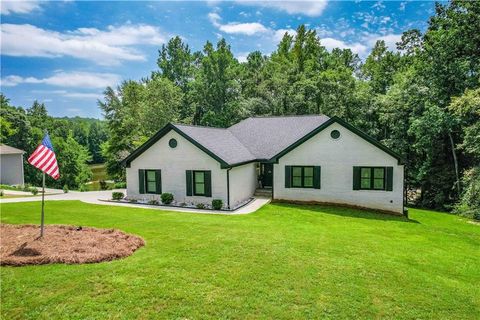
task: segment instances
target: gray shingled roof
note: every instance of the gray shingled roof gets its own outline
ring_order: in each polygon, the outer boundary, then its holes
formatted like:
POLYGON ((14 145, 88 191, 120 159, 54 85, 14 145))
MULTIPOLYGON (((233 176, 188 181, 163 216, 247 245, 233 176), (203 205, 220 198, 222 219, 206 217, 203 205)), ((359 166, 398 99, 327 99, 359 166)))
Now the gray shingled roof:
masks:
POLYGON ((0 154, 23 154, 24 152, 24 151, 4 144, 1 144, 0 147, 0 154))
POLYGON ((325 122, 329 120, 329 117, 322 115, 311 115, 309 116, 295 116, 273 117, 257 117, 245 119, 227 129, 234 134, 242 144, 246 146, 251 153, 258 159, 269 159, 271 158, 315 129, 325 122))
POLYGON ((243 144, 227 129, 185 125, 175 124, 173 125, 200 144, 229 164, 233 164, 248 161, 255 160, 255 158, 243 144))
POLYGON ((175 124, 174 126, 230 165, 258 159, 269 159, 276 155, 318 127, 325 122, 329 120, 329 117, 322 115, 313 115, 309 116, 260 117, 249 118, 238 123, 226 129, 175 124))

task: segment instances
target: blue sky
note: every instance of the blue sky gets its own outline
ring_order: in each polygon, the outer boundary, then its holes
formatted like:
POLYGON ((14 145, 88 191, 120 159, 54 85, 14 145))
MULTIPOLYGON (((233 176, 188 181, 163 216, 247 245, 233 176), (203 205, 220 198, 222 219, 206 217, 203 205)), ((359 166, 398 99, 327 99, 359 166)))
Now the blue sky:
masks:
POLYGON ((153 2, 133 1, 110 2, 104 1, 27 1, 1 1, 1 90, 14 105, 29 107, 35 99, 45 103, 50 114, 57 116, 80 116, 101 118, 101 113, 97 106, 97 102, 106 86, 114 86, 125 79, 141 79, 157 68, 156 63, 159 47, 173 36, 179 35, 195 50, 201 50, 207 40, 215 42, 222 37, 226 38, 237 58, 242 62, 250 51, 259 50, 268 55, 273 51, 284 32, 292 33, 301 23, 316 30, 323 44, 329 49, 336 47, 350 48, 364 59, 377 39, 383 39, 393 49, 402 32, 412 28, 426 30, 428 19, 434 12, 434 2, 418 1, 240 1, 157 1, 153 2))

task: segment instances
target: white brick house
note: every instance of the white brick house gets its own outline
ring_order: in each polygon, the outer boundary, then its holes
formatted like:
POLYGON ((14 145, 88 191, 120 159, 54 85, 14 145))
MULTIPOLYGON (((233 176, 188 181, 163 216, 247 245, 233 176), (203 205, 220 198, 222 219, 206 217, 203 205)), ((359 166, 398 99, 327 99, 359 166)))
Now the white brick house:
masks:
POLYGON ((399 156, 372 138, 339 118, 315 115, 310 116, 262 117, 249 118, 225 129, 174 124, 169 124, 124 160, 127 169, 127 197, 139 199, 158 199, 162 192, 172 193, 177 202, 196 203, 211 203, 212 199, 221 199, 227 208, 233 209, 254 195, 256 190, 261 189, 274 199, 283 200, 342 204, 387 211, 399 214, 403 213, 403 193, 404 169, 399 156))

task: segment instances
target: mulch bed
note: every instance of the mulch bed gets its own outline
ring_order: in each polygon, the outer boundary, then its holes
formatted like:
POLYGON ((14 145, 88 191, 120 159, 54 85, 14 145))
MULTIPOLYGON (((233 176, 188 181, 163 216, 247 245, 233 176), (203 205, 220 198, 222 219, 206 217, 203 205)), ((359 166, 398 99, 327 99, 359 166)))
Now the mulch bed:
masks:
POLYGON ((144 240, 138 236, 127 234, 121 231, 113 229, 100 229, 88 227, 80 227, 61 225, 51 225, 45 226, 44 237, 39 239, 40 227, 37 225, 18 225, 0 224, 0 265, 20 266, 33 264, 37 265, 42 264, 61 263, 70 264, 93 263, 113 260, 129 256, 136 250, 145 245, 144 240))

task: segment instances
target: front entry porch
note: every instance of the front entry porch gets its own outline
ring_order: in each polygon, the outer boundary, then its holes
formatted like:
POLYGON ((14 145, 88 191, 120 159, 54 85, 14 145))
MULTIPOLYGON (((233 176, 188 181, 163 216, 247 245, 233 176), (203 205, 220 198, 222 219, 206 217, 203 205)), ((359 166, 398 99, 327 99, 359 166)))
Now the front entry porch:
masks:
POLYGON ((257 188, 255 192, 255 196, 260 197, 266 197, 271 198, 273 190, 273 163, 258 163, 257 168, 257 188))
POLYGON ((273 164, 271 163, 259 163, 259 166, 257 171, 258 173, 258 187, 261 189, 271 189, 273 185, 273 164))

